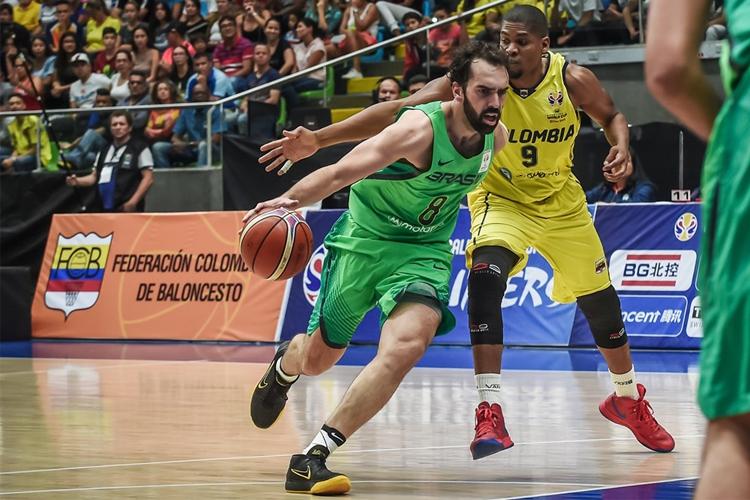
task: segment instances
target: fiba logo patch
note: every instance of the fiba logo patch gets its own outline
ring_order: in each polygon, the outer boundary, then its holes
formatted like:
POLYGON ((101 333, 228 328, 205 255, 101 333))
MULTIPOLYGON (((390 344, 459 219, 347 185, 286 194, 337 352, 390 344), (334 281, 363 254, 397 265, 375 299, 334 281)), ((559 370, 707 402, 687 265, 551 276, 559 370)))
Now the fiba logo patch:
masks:
POLYGON ((304 271, 303 278, 303 282, 304 296, 310 305, 314 306, 320 291, 321 283, 321 277, 324 261, 327 251, 322 243, 313 253, 304 271))
POLYGON ((73 311, 92 308, 98 299, 106 268, 109 251, 114 234, 103 237, 93 233, 86 234, 78 233, 70 237, 66 237, 59 233, 45 293, 45 304, 48 308, 63 311, 66 320, 73 311))
POLYGON ((696 216, 693 213, 687 212, 680 215, 680 216, 675 223, 674 230, 675 237, 680 241, 687 242, 696 234, 698 227, 698 221, 696 216))

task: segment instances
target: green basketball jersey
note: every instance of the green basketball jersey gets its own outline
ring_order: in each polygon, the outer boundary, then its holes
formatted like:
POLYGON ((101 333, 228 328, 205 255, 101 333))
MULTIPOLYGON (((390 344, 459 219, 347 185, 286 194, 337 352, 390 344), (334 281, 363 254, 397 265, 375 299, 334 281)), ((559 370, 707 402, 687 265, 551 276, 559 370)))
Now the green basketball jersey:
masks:
POLYGON ((420 171, 406 161, 399 161, 356 183, 350 189, 349 210, 356 224, 385 239, 397 241, 427 243, 448 241, 454 229, 461 200, 465 194, 474 189, 484 177, 490 165, 494 144, 494 134, 485 134, 483 151, 468 159, 456 150, 448 135, 443 111, 440 102, 432 102, 401 110, 414 109, 422 111, 429 117, 434 133, 431 165, 427 171, 420 171))

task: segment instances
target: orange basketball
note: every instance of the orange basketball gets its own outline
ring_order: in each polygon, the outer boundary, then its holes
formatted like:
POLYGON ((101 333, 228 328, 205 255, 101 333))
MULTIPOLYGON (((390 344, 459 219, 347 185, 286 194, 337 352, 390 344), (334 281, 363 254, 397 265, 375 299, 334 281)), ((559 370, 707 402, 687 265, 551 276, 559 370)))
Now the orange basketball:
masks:
POLYGON ((240 235, 240 253, 244 261, 253 273, 265 279, 272 280, 284 280, 290 278, 302 270, 308 261, 313 250, 313 241, 311 229, 302 216, 295 212, 281 208, 259 214, 247 222, 240 235))

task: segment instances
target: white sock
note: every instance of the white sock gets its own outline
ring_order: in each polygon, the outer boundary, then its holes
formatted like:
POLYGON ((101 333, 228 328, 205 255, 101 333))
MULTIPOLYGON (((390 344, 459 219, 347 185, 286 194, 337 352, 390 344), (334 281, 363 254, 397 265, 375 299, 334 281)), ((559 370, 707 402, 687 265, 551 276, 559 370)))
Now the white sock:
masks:
POLYGON ((303 450, 303 454, 307 454, 314 446, 321 446, 327 449, 329 454, 334 452, 339 446, 343 445, 346 439, 339 431, 324 424, 321 429, 315 436, 309 445, 303 450))
POLYGON ((500 404, 501 375, 493 373, 475 374, 476 385, 479 395, 479 399, 480 403, 486 401, 491 404, 495 403, 500 404))
POLYGON ((281 358, 279 358, 276 363, 275 370, 279 380, 286 384, 290 384, 295 382, 299 377, 299 375, 289 375, 285 373, 281 367, 281 358))
POLYGON ((623 374, 615 374, 610 371, 610 376, 615 388, 615 392, 618 397, 629 397, 633 399, 638 399, 639 395, 637 390, 634 367, 631 367, 630 371, 623 374))

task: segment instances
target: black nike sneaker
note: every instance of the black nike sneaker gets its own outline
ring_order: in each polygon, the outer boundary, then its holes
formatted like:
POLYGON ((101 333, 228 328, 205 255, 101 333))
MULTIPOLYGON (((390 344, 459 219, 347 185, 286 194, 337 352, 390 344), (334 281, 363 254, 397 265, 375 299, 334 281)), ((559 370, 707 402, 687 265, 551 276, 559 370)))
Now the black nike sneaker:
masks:
POLYGON ((351 488, 351 483, 348 477, 342 474, 333 472, 327 469, 325 463, 327 452, 323 447, 316 446, 307 455, 297 454, 292 456, 286 478, 285 488, 287 492, 296 493, 304 493, 316 495, 341 495, 347 493, 351 488))
POLYGON ((259 428, 266 429, 275 423, 285 406, 287 399, 287 392, 293 383, 285 383, 278 379, 275 367, 277 360, 281 358, 287 350, 290 342, 287 341, 281 344, 263 377, 261 379, 255 389, 252 396, 250 408, 251 418, 254 424, 259 428))

